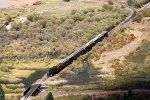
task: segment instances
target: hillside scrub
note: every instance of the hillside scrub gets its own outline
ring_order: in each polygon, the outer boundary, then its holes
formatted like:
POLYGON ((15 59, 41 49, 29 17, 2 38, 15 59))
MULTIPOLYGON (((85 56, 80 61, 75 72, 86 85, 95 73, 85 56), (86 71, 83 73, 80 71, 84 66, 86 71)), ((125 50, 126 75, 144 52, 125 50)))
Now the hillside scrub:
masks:
POLYGON ((149 2, 149 0, 127 0, 127 4, 130 6, 138 8, 143 7, 141 6, 149 2))
MULTIPOLYGON (((109 5, 105 5, 101 10, 97 9, 92 9, 92 8, 81 11, 77 11, 75 10, 71 12, 72 13, 64 17, 50 16, 45 16, 41 14, 35 14, 35 13, 27 15, 27 17, 29 21, 24 23, 20 23, 12 22, 13 28, 9 31, 0 30, 1 34, 0 35, 0 69, 0 73, 4 74, 1 74, 0 81, 3 85, 5 91, 10 92, 15 88, 15 93, 23 91, 22 87, 18 89, 14 86, 22 82, 22 80, 27 78, 31 75, 36 71, 43 68, 51 67, 50 63, 55 59, 63 59, 63 58, 79 48, 81 46, 88 41, 93 38, 101 32, 107 29, 113 25, 116 25, 126 17, 128 13, 125 9, 109 5), (23 70, 27 70, 24 73, 20 75, 16 73, 18 71, 23 72, 23 70), (14 78, 10 80, 9 76, 10 75, 14 78), (41 65, 38 63, 42 62, 42 64, 41 65), (1 68, 3 67, 6 67, 6 69, 1 68), (9 85, 6 84, 10 84, 10 88, 9 85)), ((77 67, 79 67, 76 65, 82 66, 82 60, 79 59, 75 64, 72 64, 77 67)), ((59 62, 55 63, 56 64, 59 62)))
POLYGON ((63 54, 67 55, 76 50, 77 48, 85 43, 91 39, 104 30, 105 30, 111 26, 123 20, 123 19, 127 14, 127 12, 122 9, 117 8, 113 8, 111 11, 108 6, 106 6, 102 9, 107 9, 107 11, 100 11, 102 12, 92 9, 86 10, 87 14, 83 13, 86 11, 78 11, 68 16, 60 18, 58 18, 54 16, 48 17, 46 16, 42 18, 37 16, 39 16, 40 15, 33 16, 36 14, 27 15, 31 17, 27 18, 32 22, 23 23, 23 24, 12 23, 13 26, 11 31, 6 32, 2 32, 1 37, 1 50, 1 56, 10 58, 16 56, 15 58, 21 58, 18 56, 22 56, 28 55, 35 54, 38 56, 42 55, 46 55, 50 57, 57 54, 60 56, 59 54, 63 54), (71 42, 71 46, 70 48, 70 44, 71 42), (108 13, 109 10, 109 15, 108 13), (70 50, 69 52, 67 51, 70 50))
POLYGON ((116 81, 121 82, 122 86, 125 85, 128 87, 137 88, 143 88, 148 89, 150 88, 150 84, 149 80, 148 80, 150 76, 149 77, 150 67, 149 69, 150 63, 149 64, 150 60, 150 42, 148 41, 144 41, 142 44, 142 46, 138 48, 137 49, 136 51, 132 53, 128 56, 126 56, 124 61, 122 61, 118 59, 116 59, 112 61, 113 65, 112 66, 115 70, 115 74, 118 79, 118 80, 116 81), (145 70, 146 69, 148 70, 145 70))
POLYGON ((134 92, 132 97, 128 96, 128 93, 120 93, 106 94, 104 93, 103 95, 98 93, 97 94, 89 95, 72 95, 62 96, 54 98, 56 100, 146 100, 150 99, 149 93, 144 94, 142 93, 136 93, 138 94, 135 93, 134 92))
POLYGON ((0 86, 0 98, 1 100, 5 100, 5 93, 1 85, 0 86))

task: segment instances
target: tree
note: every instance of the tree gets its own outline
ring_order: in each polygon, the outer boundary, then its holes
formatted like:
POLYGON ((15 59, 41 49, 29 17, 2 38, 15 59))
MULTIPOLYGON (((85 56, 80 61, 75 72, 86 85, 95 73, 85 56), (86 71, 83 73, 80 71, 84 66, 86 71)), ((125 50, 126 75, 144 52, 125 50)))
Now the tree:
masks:
POLYGON ((53 96, 51 92, 49 92, 46 97, 45 100, 54 100, 53 96))
POLYGON ((0 100, 5 100, 5 92, 3 90, 1 84, 0 86, 0 100))
POLYGON ((127 97, 133 97, 132 89, 129 89, 127 95, 127 97))

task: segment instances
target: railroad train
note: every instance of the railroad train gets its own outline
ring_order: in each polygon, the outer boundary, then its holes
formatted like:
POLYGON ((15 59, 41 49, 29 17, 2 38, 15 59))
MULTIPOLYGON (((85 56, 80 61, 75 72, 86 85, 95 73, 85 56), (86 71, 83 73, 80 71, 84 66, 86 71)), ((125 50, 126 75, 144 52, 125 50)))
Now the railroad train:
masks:
MULTIPOLYGON (((82 55, 91 50, 93 46, 95 46, 96 43, 103 40, 106 36, 107 37, 110 32, 113 28, 115 28, 116 25, 113 25, 113 26, 109 28, 105 31, 102 32, 94 38, 87 43, 85 44, 76 51, 71 54, 65 58, 58 64, 57 65, 50 68, 48 70, 46 74, 46 79, 50 78, 48 77, 52 77, 54 76, 64 69, 65 68, 75 60, 81 55, 82 55)), ((31 96, 36 96, 40 91, 42 87, 42 85, 40 84, 36 84, 34 85, 33 85, 27 88, 23 95, 26 96, 26 95, 31 93, 31 96), (34 90, 32 93, 32 89, 34 90)))
MULTIPOLYGON (((42 81, 44 81, 50 77, 52 77, 59 73, 61 71, 65 68, 75 60, 81 55, 82 55, 91 50, 94 45, 98 42, 102 40, 106 37, 108 36, 108 34, 112 32, 118 23, 114 24, 116 25, 113 25, 110 27, 105 31, 104 31, 91 40, 87 43, 81 47, 76 51, 71 54, 65 58, 58 64, 57 65, 50 68, 48 70, 45 76, 46 76, 45 80, 42 81)), ((29 96, 36 96, 40 91, 42 87, 41 83, 37 84, 36 83, 27 88, 23 95, 24 95, 22 100, 26 100, 29 96)), ((132 10, 134 11, 131 16, 130 16, 125 20, 120 23, 120 25, 122 25, 127 22, 131 19, 136 15, 136 11, 132 10)))
POLYGON ((57 74, 66 67, 79 57, 79 56, 84 54, 92 49, 93 45, 94 47, 96 43, 104 39, 104 37, 107 37, 108 36, 108 32, 110 31, 104 31, 98 35, 87 43, 81 47, 76 51, 71 54, 65 58, 58 64, 57 65, 52 67, 51 69, 50 67, 47 73, 47 77, 52 77, 56 75, 57 74))
POLYGON ((52 77, 59 73, 59 72, 65 68, 75 60, 81 55, 82 55, 91 50, 93 46, 95 46, 96 43, 103 40, 105 37, 108 37, 109 32, 116 27, 116 25, 112 25, 112 26, 107 29, 107 30, 102 32, 94 38, 87 43, 85 44, 76 51, 71 54, 65 58, 58 64, 57 65, 52 67, 51 69, 50 67, 46 74, 48 78, 49 77, 52 77))

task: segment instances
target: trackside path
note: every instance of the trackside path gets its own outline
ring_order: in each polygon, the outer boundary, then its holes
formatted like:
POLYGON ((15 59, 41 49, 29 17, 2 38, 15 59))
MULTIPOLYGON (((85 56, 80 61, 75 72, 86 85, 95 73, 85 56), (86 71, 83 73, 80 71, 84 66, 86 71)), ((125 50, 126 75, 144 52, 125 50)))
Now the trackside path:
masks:
MULTIPOLYGON (((92 95, 96 94, 100 95, 113 94, 113 93, 118 94, 123 94, 128 92, 128 90, 86 90, 82 91, 64 91, 56 92, 52 92, 53 97, 65 96, 70 95, 92 95)), ((146 93, 150 94, 150 89, 133 89, 132 92, 135 93, 146 93)), ((39 95, 39 97, 45 97, 47 94, 47 92, 41 92, 39 95)))

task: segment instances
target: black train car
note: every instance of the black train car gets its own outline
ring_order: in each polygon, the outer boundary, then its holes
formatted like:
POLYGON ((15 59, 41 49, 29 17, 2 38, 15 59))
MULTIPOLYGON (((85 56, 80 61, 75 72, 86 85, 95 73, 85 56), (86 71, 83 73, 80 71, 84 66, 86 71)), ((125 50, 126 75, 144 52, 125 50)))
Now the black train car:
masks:
POLYGON ((86 52, 91 50, 93 46, 95 46, 97 42, 101 41, 105 38, 104 37, 108 36, 106 35, 107 33, 107 31, 103 31, 102 33, 98 35, 86 44, 85 44, 86 46, 85 50, 86 52))

